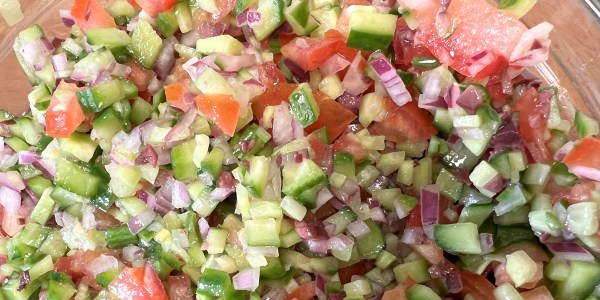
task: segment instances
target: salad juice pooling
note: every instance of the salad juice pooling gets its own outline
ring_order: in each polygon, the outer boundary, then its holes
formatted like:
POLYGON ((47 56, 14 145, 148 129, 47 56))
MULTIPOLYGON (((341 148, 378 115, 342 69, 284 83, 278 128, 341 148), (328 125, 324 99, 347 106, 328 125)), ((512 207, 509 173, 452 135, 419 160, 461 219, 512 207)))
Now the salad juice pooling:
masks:
POLYGON ((556 87, 541 86, 541 81, 526 69, 547 60, 552 24, 542 23, 528 30, 518 19, 535 4, 535 0, 502 1, 497 8, 482 0, 372 1, 284 0, 111 1, 75 0, 70 11, 60 11, 64 23, 71 28, 68 38, 50 40, 36 24, 21 32, 14 43, 15 53, 34 90, 29 94, 30 112, 22 116, 1 115, 0 205, 2 219, 0 299, 443 299, 597 299, 600 295, 598 212, 600 169, 598 125, 590 116, 559 99, 556 87))

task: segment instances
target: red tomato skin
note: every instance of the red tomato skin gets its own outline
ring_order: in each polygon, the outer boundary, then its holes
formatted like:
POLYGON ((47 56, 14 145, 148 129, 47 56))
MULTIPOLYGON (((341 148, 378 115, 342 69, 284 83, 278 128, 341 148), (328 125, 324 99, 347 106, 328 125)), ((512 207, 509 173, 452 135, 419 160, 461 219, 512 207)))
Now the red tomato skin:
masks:
POLYGON ((197 95, 195 101, 199 111, 212 121, 225 133, 230 136, 234 135, 240 112, 240 105, 234 97, 230 95, 207 94, 197 95))
POLYGON ((521 96, 516 102, 515 108, 519 113, 519 118, 518 122, 519 128, 519 132, 524 145, 529 152, 534 161, 548 164, 552 162, 552 157, 550 152, 545 143, 544 134, 547 127, 547 121, 549 110, 549 99, 543 100, 534 88, 531 88, 521 96))
POLYGON ((463 284, 463 291, 460 292, 462 296, 469 294, 477 300, 494 300, 494 294, 495 286, 484 277, 484 276, 463 271, 461 271, 461 277, 463 284))
POLYGON ((398 106, 393 102, 386 98, 384 101, 384 107, 386 114, 381 122, 377 122, 370 126, 369 131, 374 135, 384 135, 386 139, 395 143, 410 141, 425 141, 429 139, 438 132, 433 125, 433 120, 430 114, 425 110, 418 107, 417 101, 411 101, 402 106, 398 106))
POLYGON ((108 289, 120 299, 123 300, 142 300, 147 299, 164 300, 168 300, 165 290, 160 279, 151 264, 146 263, 145 267, 132 268, 126 267, 110 284, 108 289))
POLYGON ((281 47, 281 52, 283 56, 288 58, 302 68, 307 71, 313 70, 322 65, 325 61, 338 52, 338 48, 343 45, 343 40, 337 39, 325 39, 305 37, 298 37, 281 47), (307 48, 303 47, 302 44, 308 44, 307 48))
POLYGON ((80 89, 74 84, 61 82, 57 88, 58 93, 55 91, 45 115, 46 127, 46 131, 49 136, 57 138, 65 138, 70 136, 85 119, 85 116, 76 96, 76 92, 80 89))
POLYGON ((256 66, 252 67, 251 70, 255 71, 257 75, 257 80, 267 87, 270 87, 282 83, 286 84, 286 80, 284 75, 273 61, 269 61, 271 62, 266 62, 256 66))
POLYGON ((339 152, 343 151, 347 152, 351 154, 355 162, 359 162, 365 159, 368 154, 367 150, 363 148, 357 136, 353 133, 349 133, 342 136, 335 141, 333 145, 333 149, 335 152, 339 152))
POLYGON ((116 27, 116 24, 113 18, 107 13, 102 5, 96 0, 76 0, 73 4, 71 10, 71 14, 78 27, 85 32, 88 28, 105 28, 116 27))
POLYGON ((566 155, 562 161, 565 164, 570 168, 580 166, 593 168, 600 169, 600 152, 597 150, 600 149, 600 139, 592 137, 588 137, 583 139, 566 155))
POLYGON ((169 9, 176 3, 176 0, 135 0, 136 3, 146 12, 153 18, 155 18, 159 13, 169 9))
POLYGON ((443 37, 438 34, 435 24, 435 15, 437 9, 432 10, 429 8, 423 13, 424 17, 418 16, 421 32, 415 36, 415 42, 423 44, 443 63, 448 65, 462 74, 480 78, 494 73, 502 65, 497 65, 486 68, 474 74, 469 70, 470 59, 476 55, 486 51, 497 58, 501 57, 508 58, 519 41, 521 36, 527 29, 518 19, 500 10, 485 0, 457 0, 451 2, 447 10, 447 17, 455 23, 453 33, 448 37, 443 37))
POLYGON ((127 77, 138 89, 140 91, 146 91, 151 81, 156 75, 152 70, 148 70, 143 67, 139 64, 133 60, 131 60, 124 64, 131 68, 131 72, 127 77))
POLYGON ((66 273, 71 276, 73 280, 77 280, 85 276, 92 276, 85 269, 88 264, 102 254, 113 256, 117 256, 116 252, 107 248, 99 248, 101 249, 86 251, 78 250, 72 255, 58 258, 58 259, 54 265, 54 270, 66 273))
POLYGON ((303 283, 286 296, 286 300, 312 300, 316 295, 316 285, 314 281, 309 281, 303 283))

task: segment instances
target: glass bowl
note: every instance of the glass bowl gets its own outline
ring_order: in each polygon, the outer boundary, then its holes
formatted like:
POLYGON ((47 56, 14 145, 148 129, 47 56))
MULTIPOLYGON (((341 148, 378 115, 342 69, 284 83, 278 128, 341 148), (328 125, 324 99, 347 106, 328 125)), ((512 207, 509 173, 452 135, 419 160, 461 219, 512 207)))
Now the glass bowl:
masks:
MULTIPOLYGON (((567 1, 539 0, 534 8, 522 20, 528 26, 533 26, 544 21, 549 22, 555 26, 552 35, 551 56, 547 63, 537 67, 537 73, 549 84, 561 87, 561 99, 566 103, 571 102, 576 106, 592 113, 599 120, 600 118, 600 0, 571 0, 567 1)), ((21 30, 34 23, 40 24, 49 38, 56 37, 63 37, 68 33, 59 18, 58 9, 66 9, 70 7, 71 0, 21 0, 21 8, 26 18, 13 27, 8 27, 4 21, 0 19, 0 107, 15 113, 22 113, 27 107, 27 95, 31 89, 24 74, 20 69, 12 49, 12 45, 15 35, 21 30)))

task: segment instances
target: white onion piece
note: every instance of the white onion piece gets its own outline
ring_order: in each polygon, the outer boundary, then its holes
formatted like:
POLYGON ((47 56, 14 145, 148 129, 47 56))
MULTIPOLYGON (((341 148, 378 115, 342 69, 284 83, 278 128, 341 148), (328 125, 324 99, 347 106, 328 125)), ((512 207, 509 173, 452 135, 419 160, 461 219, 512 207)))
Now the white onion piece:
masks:
POLYGON ((546 245, 551 252, 557 257, 569 261, 575 260, 586 261, 594 261, 595 257, 591 253, 581 246, 573 242, 559 242, 557 243, 546 243, 546 245))
POLYGON ((106 271, 113 270, 119 270, 119 262, 115 257, 103 254, 102 254, 90 262, 85 268, 86 272, 92 278, 96 278, 96 275, 106 271))
POLYGON ((259 284, 260 270, 259 268, 248 268, 243 270, 242 270, 232 277, 233 285, 234 285, 234 289, 238 290, 255 291, 259 284))
POLYGON ((366 223, 362 220, 358 220, 348 224, 347 229, 350 234, 356 238, 360 238, 365 236, 370 233, 370 230, 366 223))
POLYGON ((350 65, 350 62, 340 55, 339 54, 335 54, 325 61, 319 68, 324 76, 328 76, 329 75, 334 74, 344 69, 350 65))
POLYGON ((17 214, 17 213, 21 207, 21 194, 17 191, 10 188, 6 186, 0 186, 0 203, 4 208, 7 214, 17 214))
POLYGON ((361 94, 369 88, 370 83, 364 79, 363 73, 363 69, 361 69, 359 65, 362 57, 359 52, 356 56, 351 63, 347 72, 342 82, 342 87, 343 85, 345 91, 351 94, 356 96, 361 94))
POLYGON ((548 59, 550 43, 550 33, 554 27, 549 23, 543 22, 526 31, 521 37, 511 54, 509 60, 511 66, 534 66, 548 59))

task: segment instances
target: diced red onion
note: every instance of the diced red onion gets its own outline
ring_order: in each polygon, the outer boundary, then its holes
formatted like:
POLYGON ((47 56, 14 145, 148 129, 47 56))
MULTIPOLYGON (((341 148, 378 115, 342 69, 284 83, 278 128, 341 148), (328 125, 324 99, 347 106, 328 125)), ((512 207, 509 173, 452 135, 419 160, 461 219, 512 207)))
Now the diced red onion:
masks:
POLYGON ((571 141, 569 141, 559 148, 554 154, 553 158, 557 161, 562 161, 567 154, 575 147, 575 142, 571 141))
POLYGON ((161 81, 156 77, 154 77, 150 82, 148 86, 148 92, 152 94, 154 94, 163 87, 163 85, 161 81))
POLYGON ((600 182, 600 169, 594 168, 595 167, 577 166, 572 166, 568 168, 570 172, 579 177, 585 179, 593 180, 599 182, 600 182))
POLYGON ((546 243, 547 248, 557 257, 569 261, 577 260, 582 261, 595 261, 595 257, 588 251, 584 248, 578 244, 573 242, 559 242, 555 243, 546 243))
POLYGON ((299 83, 308 82, 310 78, 309 72, 305 70, 293 61, 290 59, 285 58, 282 61, 292 74, 297 82, 299 83))
POLYGON ((154 66, 154 70, 157 74, 158 78, 163 82, 169 74, 173 68, 175 64, 175 53, 174 46, 178 41, 173 37, 163 40, 162 47, 157 58, 154 66))
POLYGON ((47 49, 47 47, 41 38, 33 41, 26 41, 23 43, 23 47, 19 50, 23 57, 27 65, 38 71, 42 69, 46 63, 48 57, 51 51, 47 49))
POLYGON ((96 227, 97 222, 96 222, 94 213, 95 209, 94 206, 90 205, 85 205, 82 211, 82 215, 81 224, 84 229, 88 230, 95 229, 96 227))
POLYGON ((213 190, 210 194, 209 198, 213 200, 219 201, 223 201, 226 199, 235 192, 235 189, 231 188, 222 188, 218 187, 213 190))
POLYGON ((139 247, 134 245, 130 245, 123 248, 123 258, 127 261, 132 262, 143 259, 144 250, 139 247))
POLYGON ((147 210, 137 215, 130 219, 127 223, 127 225, 129 229, 132 234, 137 234, 153 222, 155 217, 155 213, 153 211, 147 210))
POLYGON ((208 66, 217 71, 228 72, 236 72, 244 68, 248 68, 253 66, 257 64, 258 62, 255 55, 251 54, 243 53, 240 55, 231 55, 220 53, 215 54, 206 56, 200 60, 208 66), (219 63, 215 62, 219 60, 219 63))
POLYGON ((444 99, 446 103, 448 108, 453 108, 457 106, 458 97, 460 96, 461 90, 460 92, 460 87, 456 84, 451 84, 446 91, 446 94, 444 95, 444 99))
POLYGON ((232 278, 234 289, 238 290, 253 291, 257 288, 259 284, 260 270, 259 268, 248 268, 240 271, 235 275, 232 278))
POLYGON ((323 76, 328 76, 336 73, 346 68, 350 65, 350 61, 349 61, 342 56, 338 54, 335 54, 325 61, 319 68, 320 69, 323 76))
POLYGON ((194 121, 197 115, 197 111, 195 108, 191 108, 186 112, 167 134, 165 137, 165 141, 168 142, 178 141, 184 139, 189 136, 189 128, 194 121))
POLYGON ((425 74, 425 82, 423 86, 422 96, 427 99, 430 99, 429 103, 436 99, 437 99, 440 94, 442 90, 442 80, 441 76, 439 72, 432 71, 425 74))
POLYGON ((173 180, 172 187, 172 197, 171 201, 172 205, 176 208, 186 208, 191 204, 191 200, 188 193, 187 188, 187 186, 182 182, 177 180, 173 180))
POLYGON ((341 188, 333 187, 331 191, 333 195, 347 205, 352 204, 360 203, 360 188, 357 183, 353 180, 346 180, 341 188))
POLYGON ((254 26, 260 22, 262 18, 260 12, 253 10, 248 9, 236 16, 236 19, 238 27, 240 27, 246 25, 254 26))
POLYGON ((126 77, 131 73, 131 69, 129 66, 115 62, 111 62, 108 67, 107 70, 109 72, 113 75, 119 77, 126 77))
POLYGON ((6 172, 1 172, 0 175, 0 185, 5 186, 16 191, 20 191, 24 190, 26 186, 24 181, 19 172, 15 171, 10 171, 6 172))
POLYGON ((482 253, 489 253, 493 248, 494 243, 493 239, 493 235, 489 233, 480 233, 479 237, 482 253))
POLYGON ((482 89, 474 85, 469 85, 457 99, 457 104, 471 114, 475 112, 483 102, 484 95, 482 89))
POLYGON ((438 36, 442 38, 448 38, 453 32, 453 27, 454 25, 452 21, 448 16, 448 15, 445 9, 441 8, 440 8, 437 13, 435 19, 435 25, 438 36))
POLYGON ((203 239, 205 239, 207 235, 210 228, 210 227, 207 221, 204 217, 203 217, 198 220, 199 231, 202 238, 203 239))
POLYGON ((193 82, 194 81, 209 67, 206 64, 197 58, 193 57, 181 66, 187 72, 193 82))
POLYGON ((445 279, 446 285, 448 289, 448 293, 452 293, 453 294, 461 292, 463 289, 463 285, 461 276, 460 271, 453 267, 445 277, 445 279))
POLYGON ((111 80, 112 78, 111 73, 104 69, 100 69, 95 78, 91 83, 90 85, 93 86, 99 85, 100 84, 105 83, 111 80))
POLYGON ((342 95, 337 98, 336 97, 336 101, 346 108, 351 111, 355 114, 358 114, 359 108, 362 101, 362 97, 360 96, 356 96, 350 93, 346 92, 345 91, 342 95))
POLYGON ((66 27, 71 28, 75 23, 73 18, 71 15, 70 10, 59 9, 59 13, 61 20, 66 27))
POLYGON ((353 95, 357 96, 361 94, 368 89, 370 85, 363 75, 363 69, 359 67, 362 57, 359 52, 355 57, 351 63, 347 72, 342 82, 342 85, 345 91, 353 95))
POLYGON ((328 249, 337 250, 342 251, 354 245, 354 241, 347 236, 342 234, 338 234, 340 235, 333 236, 327 241, 327 245, 328 249))
MULTIPOLYGON (((220 22, 214 23, 211 21, 206 21, 208 22, 203 22, 199 25, 198 30, 197 29, 199 38, 205 38, 217 36, 222 35, 227 27, 226 23, 220 22)), ((190 47, 194 47, 195 44, 190 47)))
POLYGON ((26 164, 30 164, 42 158, 36 153, 31 151, 19 151, 18 154, 18 163, 23 165, 26 164))
POLYGON ((377 76, 383 83, 387 90, 389 95, 397 106, 401 106, 412 100, 411 96, 400 77, 393 66, 385 56, 379 52, 377 52, 372 56, 373 60, 369 64, 377 76))
POLYGON ((521 37, 510 56, 510 66, 519 66, 523 67, 530 66, 534 66, 548 59, 550 43, 550 33, 554 27, 549 23, 543 22, 526 31, 521 37))
POLYGON ((49 179, 54 179, 54 178, 56 171, 56 167, 54 161, 51 159, 40 159, 40 160, 32 162, 32 166, 33 166, 42 172, 43 175, 49 179))
POLYGON ((328 240, 326 239, 321 239, 317 240, 315 239, 311 239, 306 241, 307 244, 310 251, 314 253, 324 254, 326 255, 328 251, 328 240))
POLYGON ((424 244, 422 243, 426 240, 425 238, 425 234, 422 228, 418 227, 409 227, 404 230, 401 240, 402 243, 409 245, 415 245, 424 244))
POLYGON ((466 61, 465 63, 470 76, 474 77, 475 76, 486 67, 493 62, 496 61, 497 57, 495 54, 490 52, 484 49, 483 51, 475 55, 466 61))
POLYGON ((56 76, 60 78, 65 78, 71 75, 69 74, 63 72, 67 71, 68 65, 68 63, 67 58, 65 53, 58 53, 60 54, 53 55, 51 58, 51 63, 52 63, 55 74, 65 75, 66 74, 66 76, 56 76))
POLYGON ((7 186, 3 185, 4 186, 0 186, 0 204, 4 207, 6 214, 16 214, 21 207, 21 194, 17 191, 7 186))
POLYGON ((289 110, 289 106, 285 101, 275 108, 273 116, 273 141, 275 146, 279 146, 284 145, 290 142, 294 139, 294 135, 292 126, 293 118, 289 110))
POLYGON ((324 223, 319 221, 320 222, 313 222, 309 223, 301 221, 294 221, 295 229, 298 234, 303 240, 316 239, 328 239, 329 237, 325 229, 324 223))
POLYGON ((23 290, 30 282, 30 277, 29 270, 25 270, 21 273, 19 285, 16 290, 19 291, 23 290))
POLYGON ((373 207, 375 208, 371 208, 369 212, 372 220, 377 223, 381 223, 380 224, 388 222, 387 221, 386 216, 382 208, 380 207, 373 207))
POLYGON ((439 221, 439 217, 440 197, 439 188, 435 185, 429 185, 421 188, 420 198, 421 210, 421 219, 423 225, 437 224, 439 221))
POLYGON ((85 266, 86 273, 92 278, 96 278, 97 275, 106 271, 113 270, 119 270, 119 261, 115 257, 108 255, 102 254, 85 266))
POLYGON ((360 238, 365 236, 369 234, 370 233, 370 229, 367 225, 363 220, 358 220, 348 224, 347 229, 350 234, 356 238, 360 238))
POLYGON ((143 149, 138 156, 135 161, 136 166, 137 165, 149 164, 153 167, 157 166, 158 159, 158 155, 156 151, 152 145, 146 144, 143 149))
POLYGON ((503 175, 498 174, 483 186, 483 188, 494 193, 497 193, 504 189, 504 180, 502 176, 503 175))

